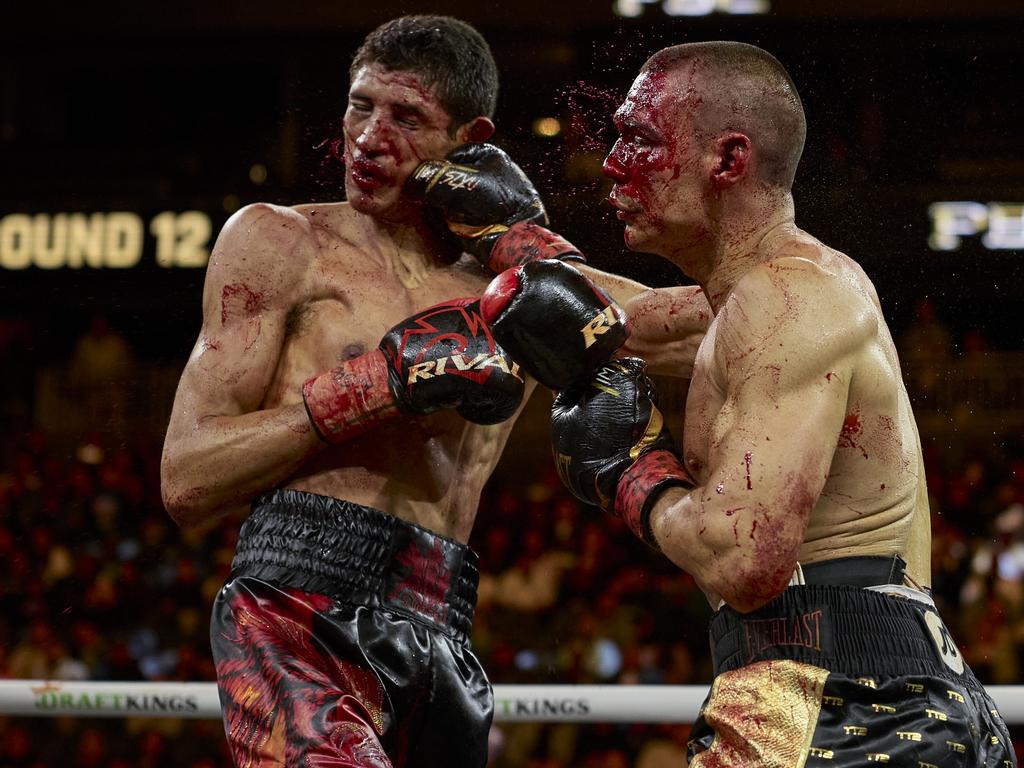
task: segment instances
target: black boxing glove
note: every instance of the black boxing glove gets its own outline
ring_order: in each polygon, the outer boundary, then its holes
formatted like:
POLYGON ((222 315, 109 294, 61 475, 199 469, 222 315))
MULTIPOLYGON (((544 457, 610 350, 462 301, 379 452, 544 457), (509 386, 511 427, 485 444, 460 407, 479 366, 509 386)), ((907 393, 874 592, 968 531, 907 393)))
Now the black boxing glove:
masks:
POLYGON ((540 260, 507 270, 492 280, 480 298, 481 313, 501 346, 528 372, 547 388, 561 390, 580 380, 586 380, 624 344, 629 336, 628 321, 624 311, 599 287, 573 266, 557 260, 540 260))
POLYGON ((605 363, 591 380, 579 383, 557 395, 552 406, 551 437, 556 468, 563 482, 576 497, 621 517, 632 531, 651 546, 656 546, 648 523, 653 502, 662 491, 673 486, 692 487, 692 482, 680 460, 672 438, 656 405, 656 394, 653 384, 646 374, 646 363, 638 358, 625 358, 605 363))
POLYGON ((479 300, 467 298, 443 302, 419 312, 388 330, 376 349, 308 379, 303 386, 303 398, 309 418, 319 435, 328 443, 340 443, 398 414, 423 415, 442 409, 454 409, 464 418, 477 424, 495 424, 512 416, 519 407, 525 388, 518 366, 495 341, 479 314, 479 300))
POLYGON ((450 233, 455 235, 463 248, 496 274, 516 265, 538 258, 560 258, 564 260, 585 260, 571 243, 545 228, 548 218, 541 199, 530 180, 503 150, 490 143, 464 144, 451 152, 445 160, 432 160, 421 163, 406 182, 406 193, 410 198, 423 201, 429 210, 439 215, 450 233))

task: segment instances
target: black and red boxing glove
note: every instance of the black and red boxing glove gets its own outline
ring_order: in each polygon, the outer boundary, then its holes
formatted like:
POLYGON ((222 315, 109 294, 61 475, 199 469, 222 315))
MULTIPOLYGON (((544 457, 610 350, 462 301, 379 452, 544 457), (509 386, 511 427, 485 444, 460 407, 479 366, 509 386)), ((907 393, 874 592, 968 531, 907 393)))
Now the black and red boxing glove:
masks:
POLYGON ((604 291, 573 266, 557 260, 540 260, 507 270, 492 280, 480 298, 481 312, 499 343, 520 365, 543 385, 556 390, 564 389, 581 380, 586 380, 624 344, 629 336, 628 320, 622 308, 604 291))
POLYGON ((398 414, 423 415, 442 409, 454 409, 464 418, 477 424, 495 424, 511 417, 519 407, 525 388, 518 366, 496 342, 480 316, 478 299, 466 298, 440 303, 417 313, 387 331, 376 349, 308 379, 303 386, 303 397, 310 420, 324 441, 341 443, 398 414))
POLYGON ((651 508, 658 495, 671 486, 692 487, 692 482, 682 463, 656 402, 656 394, 653 384, 646 374, 646 363, 638 358, 624 358, 606 363, 591 380, 579 383, 557 395, 552 407, 551 434, 555 463, 560 478, 576 497, 621 517, 634 533, 649 544, 656 547, 649 524, 651 508))
POLYGON ((540 258, 560 258, 564 260, 586 260, 573 245, 546 228, 548 218, 541 199, 531 181, 503 150, 490 143, 464 144, 454 150, 443 160, 424 161, 412 174, 406 184, 406 193, 410 198, 424 201, 428 210, 440 217, 448 231, 456 236, 463 248, 496 274, 516 265, 540 258))

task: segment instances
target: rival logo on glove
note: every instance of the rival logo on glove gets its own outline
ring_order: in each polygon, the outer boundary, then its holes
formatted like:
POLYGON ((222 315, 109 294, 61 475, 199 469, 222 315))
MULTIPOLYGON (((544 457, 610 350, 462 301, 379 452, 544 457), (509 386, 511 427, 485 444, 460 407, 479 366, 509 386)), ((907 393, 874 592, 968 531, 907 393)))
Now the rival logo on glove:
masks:
POLYGON ((455 354, 410 366, 406 383, 411 386, 421 379, 429 379, 450 373, 475 370, 479 371, 493 367, 522 381, 519 365, 506 356, 495 354, 490 355, 480 354, 470 360, 463 354, 455 354), (454 366, 454 370, 448 366, 449 360, 454 366))
POLYGON ((474 190, 479 184, 478 169, 466 166, 457 166, 447 163, 440 164, 424 163, 419 166, 414 173, 413 180, 418 181, 427 180, 426 192, 430 191, 434 186, 439 184, 455 190, 461 189, 474 190))
POLYGON ((612 305, 607 305, 603 310, 596 315, 585 325, 580 330, 584 338, 584 348, 588 349, 597 341, 597 337, 606 333, 615 325, 619 323, 619 317, 612 305))

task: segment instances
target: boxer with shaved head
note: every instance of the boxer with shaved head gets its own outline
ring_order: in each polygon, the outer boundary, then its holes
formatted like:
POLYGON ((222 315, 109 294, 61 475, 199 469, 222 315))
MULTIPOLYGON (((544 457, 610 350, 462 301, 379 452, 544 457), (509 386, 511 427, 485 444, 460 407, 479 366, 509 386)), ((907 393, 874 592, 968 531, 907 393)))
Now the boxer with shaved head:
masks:
POLYGON ((659 51, 646 62, 613 119, 620 135, 604 164, 613 185, 610 196, 629 248, 666 257, 700 285, 715 315, 696 357, 680 444, 659 412, 643 358, 616 359, 558 394, 552 412, 552 435, 558 472, 575 495, 623 517, 635 533, 695 578, 715 611, 710 630, 716 677, 688 746, 690 766, 851 766, 874 762, 917 768, 936 765, 1017 765, 1007 729, 945 627, 930 596, 930 520, 921 445, 895 350, 875 289, 858 263, 797 227, 791 186, 807 133, 803 109, 792 79, 776 58, 759 48, 734 41, 685 44, 659 51))

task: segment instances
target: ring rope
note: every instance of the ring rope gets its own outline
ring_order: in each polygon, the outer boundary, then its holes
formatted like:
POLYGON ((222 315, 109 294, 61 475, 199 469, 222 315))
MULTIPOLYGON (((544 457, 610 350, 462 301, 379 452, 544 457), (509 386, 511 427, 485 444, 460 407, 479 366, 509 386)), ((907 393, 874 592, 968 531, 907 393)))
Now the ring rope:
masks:
MULTIPOLYGON (((169 717, 191 719, 220 719, 220 705, 216 685, 210 682, 149 682, 0 680, 0 715, 48 717, 169 717)), ((503 722, 693 723, 709 690, 707 686, 651 685, 502 685, 494 685, 495 721, 503 722)), ((1010 724, 1024 724, 1024 685, 994 685, 985 687, 995 702, 1004 721, 1010 724)))

